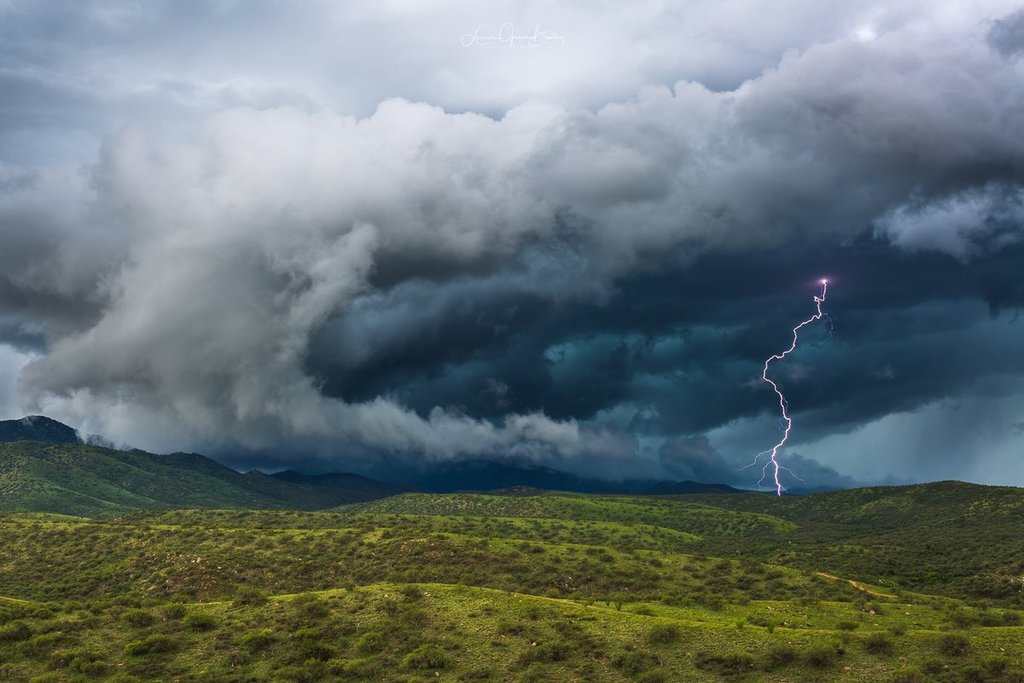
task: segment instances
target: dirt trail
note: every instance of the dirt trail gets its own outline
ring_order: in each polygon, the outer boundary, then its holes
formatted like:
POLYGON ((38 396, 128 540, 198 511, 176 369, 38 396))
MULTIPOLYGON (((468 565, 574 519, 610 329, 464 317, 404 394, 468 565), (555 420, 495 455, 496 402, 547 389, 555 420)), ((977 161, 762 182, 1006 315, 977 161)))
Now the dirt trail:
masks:
POLYGON ((32 601, 16 598, 5 596, 0 596, 0 600, 8 601, 20 604, 25 604, 29 605, 34 604, 32 601))
POLYGON ((861 583, 851 579, 845 579, 823 572, 817 572, 818 575, 833 580, 844 580, 856 589, 871 595, 879 597, 892 598, 897 598, 898 596, 891 594, 878 592, 868 588, 861 583))

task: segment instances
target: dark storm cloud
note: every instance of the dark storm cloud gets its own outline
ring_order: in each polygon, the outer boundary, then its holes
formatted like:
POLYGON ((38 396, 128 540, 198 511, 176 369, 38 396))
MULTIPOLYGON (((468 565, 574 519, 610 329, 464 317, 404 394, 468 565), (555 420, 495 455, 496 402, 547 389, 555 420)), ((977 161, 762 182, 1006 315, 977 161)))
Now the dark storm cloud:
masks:
POLYGON ((834 331, 828 338, 824 324, 807 332, 812 345, 795 356, 795 366, 813 366, 813 377, 781 378, 796 411, 815 410, 803 424, 805 436, 858 424, 892 411, 913 408, 990 373, 1024 373, 1013 329, 1004 317, 991 324, 986 306, 1002 283, 1015 283, 1024 254, 1019 246, 965 263, 944 255, 899 252, 874 238, 841 247, 791 245, 788 249, 702 258, 685 266, 622 280, 606 300, 552 303, 511 286, 514 279, 506 276, 503 288, 486 281, 466 279, 448 286, 423 284, 360 300, 340 319, 323 327, 311 348, 310 366, 332 386, 345 387, 338 395, 356 401, 396 391, 405 403, 426 415, 436 405, 454 405, 476 417, 493 417, 510 408, 515 411, 543 410, 552 417, 588 419, 618 403, 655 407, 658 418, 643 418, 643 428, 658 434, 690 433, 717 427, 738 416, 753 416, 767 407, 765 387, 757 384, 762 357, 788 345, 791 323, 809 315, 814 274, 828 273, 835 282, 829 303, 834 331), (351 369, 329 365, 332 358, 346 358, 357 339, 369 340, 351 369), (494 380, 505 386, 500 404, 486 396, 494 380))
MULTIPOLYGON (((193 13, 175 6, 83 4, 78 19, 98 33, 84 38, 72 22, 14 5, 19 36, 3 54, 14 84, 0 132, 23 145, 0 166, 0 330, 4 340, 39 355, 19 376, 25 405, 70 420, 85 431, 156 449, 192 448, 291 457, 525 458, 577 469, 696 468, 694 452, 712 463, 720 446, 663 459, 645 439, 700 446, 702 435, 755 421, 772 407, 758 381, 761 358, 787 345, 791 322, 807 316, 817 276, 832 276, 835 335, 826 341, 820 326, 779 374, 807 428, 793 439, 805 443, 965 391, 992 374, 1024 375, 1006 312, 1018 305, 1024 212, 1024 83, 1013 55, 1014 18, 998 3, 967 21, 955 2, 938 14, 839 7, 815 35, 776 33, 758 66, 684 67, 674 34, 637 29, 673 69, 591 56, 589 52, 531 53, 509 70, 511 55, 445 60, 446 46, 413 59, 399 40, 394 54, 357 40, 384 70, 372 87, 358 60, 328 60, 327 28, 377 21, 386 35, 404 21, 389 2, 339 17, 324 5, 296 15, 259 3, 244 20, 231 3, 205 5, 193 13), (83 127, 109 130, 87 168, 31 158, 34 121, 74 134, 62 107, 82 112, 83 127), (336 80, 356 88, 349 110, 373 112, 353 117, 323 103, 336 80), (55 36, 95 47, 74 70, 55 36), (320 72, 290 50, 307 41, 328 61, 320 72), (273 22, 294 28, 257 50, 273 22), (396 59, 417 66, 420 80, 386 67, 396 59), (193 73, 175 60, 191 49, 202 55, 193 73), (515 88, 491 90, 482 74, 515 88), (380 91, 427 100, 385 99, 380 91), (254 71, 235 71, 251 55, 254 71)), ((571 5, 553 5, 552 16, 577 18, 580 29, 619 41, 612 16, 593 23, 571 5)), ((419 9, 419 20, 436 23, 440 16, 419 9)), ((842 477, 821 469, 821 482, 842 477)))
POLYGON ((1012 58, 1019 56, 1024 52, 1024 7, 994 22, 989 31, 988 38, 993 47, 1006 56, 1012 58))
MULTIPOLYGON (((774 474, 764 467, 765 462, 760 460, 728 458, 717 452, 705 436, 680 436, 667 441, 659 448, 658 457, 667 475, 676 479, 703 482, 719 482, 746 488, 754 488, 763 475, 770 486, 774 474)), ((830 467, 795 453, 790 453, 785 456, 785 468, 780 475, 786 487, 850 487, 858 484, 855 479, 840 474, 830 467)))

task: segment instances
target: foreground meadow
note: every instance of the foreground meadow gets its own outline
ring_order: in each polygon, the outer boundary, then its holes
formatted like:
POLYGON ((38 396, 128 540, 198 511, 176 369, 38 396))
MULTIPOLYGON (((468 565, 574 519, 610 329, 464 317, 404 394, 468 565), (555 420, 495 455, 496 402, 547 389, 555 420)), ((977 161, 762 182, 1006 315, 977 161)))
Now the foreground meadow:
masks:
POLYGON ((763 496, 644 497, 561 495, 408 494, 322 512, 266 510, 165 510, 94 519, 33 513, 0 516, 0 680, 11 681, 111 680, 252 681, 380 680, 385 681, 714 681, 1024 681, 1024 620, 1013 547, 961 555, 951 549, 995 542, 1005 532, 1013 501, 992 491, 972 503, 973 527, 959 516, 960 540, 927 508, 932 491, 913 487, 878 494, 833 493, 834 519, 814 509, 818 496, 779 502, 763 496), (890 522, 899 507, 903 523, 890 522))

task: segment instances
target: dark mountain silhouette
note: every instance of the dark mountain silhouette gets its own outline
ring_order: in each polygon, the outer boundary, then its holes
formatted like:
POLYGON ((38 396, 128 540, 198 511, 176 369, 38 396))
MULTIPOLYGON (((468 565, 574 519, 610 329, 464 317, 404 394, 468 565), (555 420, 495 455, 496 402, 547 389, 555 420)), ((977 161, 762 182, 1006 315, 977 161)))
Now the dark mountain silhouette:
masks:
POLYGON ((742 493, 746 491, 723 484, 715 484, 703 483, 686 480, 675 482, 658 482, 648 489, 648 493, 654 495, 678 495, 687 494, 720 493, 726 494, 735 493, 742 493))
POLYGON ((77 431, 66 425, 50 418, 36 415, 14 420, 0 421, 0 442, 27 441, 33 441, 49 443, 77 443, 81 442, 77 431))

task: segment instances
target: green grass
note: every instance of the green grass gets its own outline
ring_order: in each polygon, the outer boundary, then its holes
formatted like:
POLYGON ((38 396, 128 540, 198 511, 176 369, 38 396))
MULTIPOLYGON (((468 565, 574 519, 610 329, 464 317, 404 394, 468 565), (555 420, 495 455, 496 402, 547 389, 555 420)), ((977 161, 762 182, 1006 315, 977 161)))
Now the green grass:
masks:
POLYGON ((749 495, 650 497, 553 494, 526 496, 409 494, 317 512, 276 509, 160 509, 91 517, 40 513, 0 513, 0 680, 396 681, 1024 681, 1024 615, 1019 570, 1020 490, 941 484, 844 492, 796 499, 749 495))
POLYGON ((716 504, 732 510, 775 515, 796 525, 796 532, 787 535, 783 544, 776 538, 752 536, 727 542, 712 538, 698 547, 705 552, 749 557, 849 576, 884 587, 997 601, 1003 604, 1021 605, 1024 570, 1024 490, 1010 487, 986 487, 953 481, 912 486, 857 489, 803 497, 778 497, 748 494, 728 496, 684 496, 679 500, 716 504))
POLYGON ((554 494, 534 496, 508 496, 473 494, 455 494, 444 496, 425 494, 404 494, 362 504, 354 508, 366 512, 404 514, 536 518, 609 521, 637 525, 647 524, 685 531, 698 535, 732 536, 793 529, 797 525, 774 516, 751 512, 737 512, 703 504, 667 500, 651 497, 623 496, 591 496, 579 494, 554 494))

